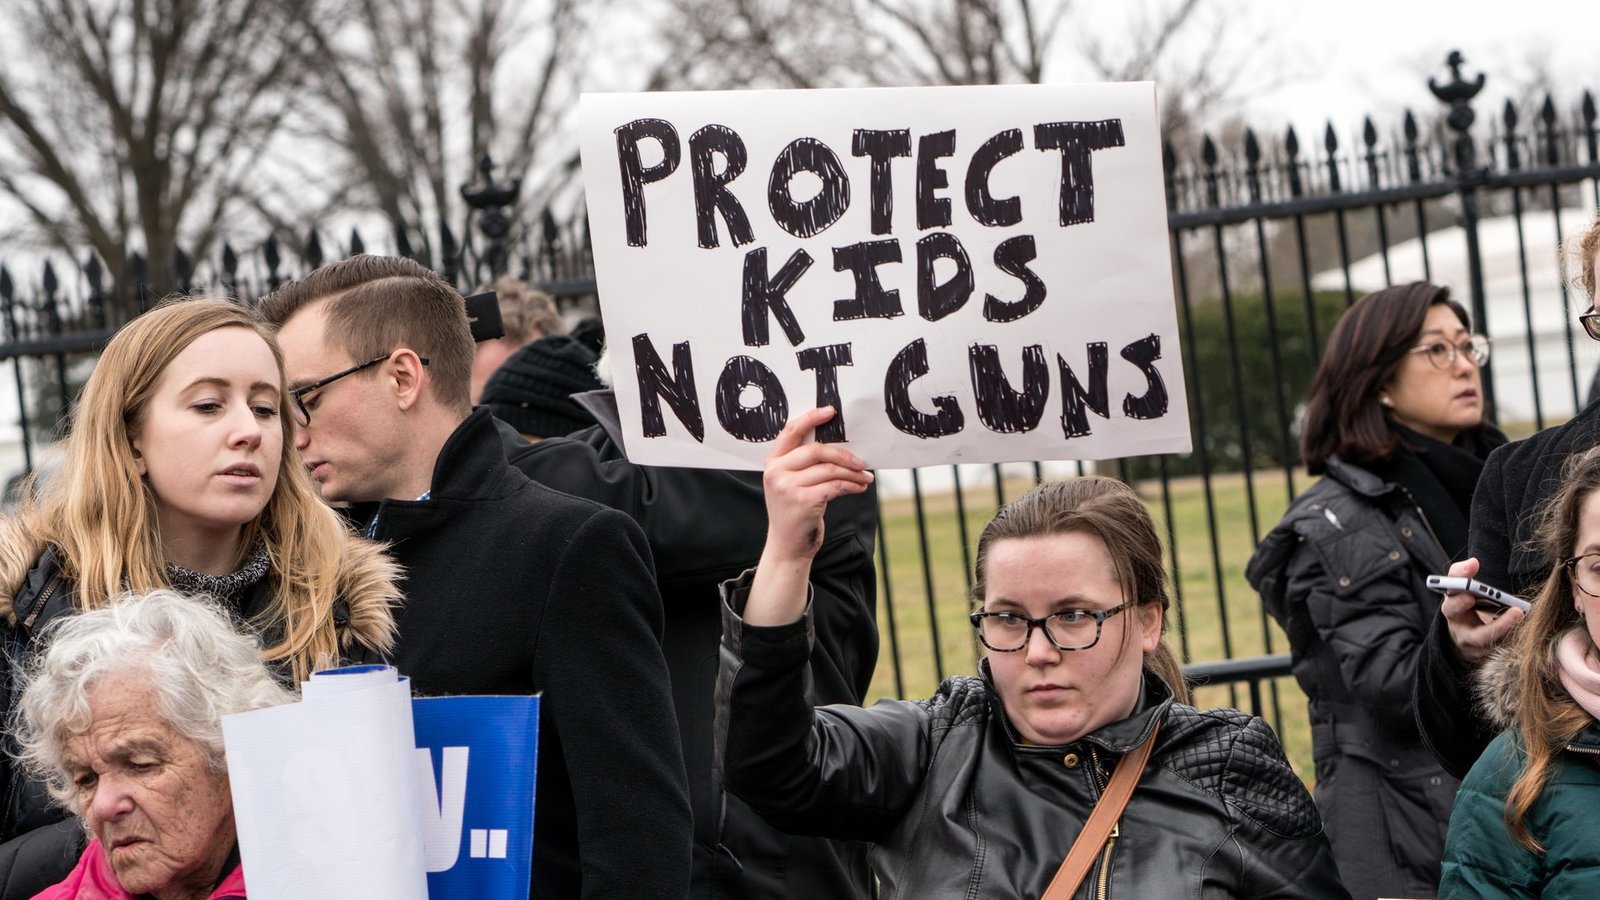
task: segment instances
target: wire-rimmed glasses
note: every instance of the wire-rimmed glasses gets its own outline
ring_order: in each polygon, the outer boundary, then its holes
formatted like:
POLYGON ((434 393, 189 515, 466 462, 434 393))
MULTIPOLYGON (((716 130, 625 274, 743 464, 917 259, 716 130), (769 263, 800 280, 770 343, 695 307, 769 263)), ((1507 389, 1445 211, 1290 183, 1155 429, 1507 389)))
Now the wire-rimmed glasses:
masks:
POLYGON ((1414 347, 1408 352, 1414 354, 1425 354, 1429 362, 1437 368, 1448 369, 1454 366, 1459 355, 1464 355, 1471 359, 1475 366, 1482 367, 1490 357, 1491 340, 1483 335, 1475 334, 1457 343, 1443 340, 1437 340, 1414 347))
POLYGON ((1575 586, 1581 591, 1589 596, 1600 597, 1600 553, 1591 553, 1562 560, 1561 565, 1566 568, 1575 586))

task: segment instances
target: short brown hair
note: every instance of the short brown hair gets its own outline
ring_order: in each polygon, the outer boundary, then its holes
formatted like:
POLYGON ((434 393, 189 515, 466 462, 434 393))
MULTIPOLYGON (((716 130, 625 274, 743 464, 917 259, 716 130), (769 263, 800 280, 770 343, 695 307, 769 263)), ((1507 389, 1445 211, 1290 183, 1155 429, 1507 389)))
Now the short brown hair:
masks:
POLYGON ((409 258, 359 255, 324 265, 298 281, 286 284, 260 301, 260 315, 278 328, 309 304, 329 299, 326 333, 358 363, 406 347, 427 358, 436 397, 447 406, 464 410, 470 407, 470 381, 474 347, 463 301, 459 293, 438 274, 409 258))
MULTIPOLYGON (((1389 458, 1399 448, 1399 436, 1379 400, 1381 392, 1391 382, 1422 329, 1430 307, 1445 303, 1465 328, 1471 329, 1469 314, 1460 303, 1450 298, 1450 289, 1423 281, 1371 292, 1345 311, 1330 335, 1309 392, 1301 442, 1302 459, 1311 475, 1323 473, 1328 457, 1336 454, 1345 461, 1360 464, 1389 458)), ((1481 424, 1468 432, 1482 432, 1481 424)))
POLYGON ((558 311, 553 297, 510 275, 503 275, 494 282, 493 289, 496 293, 506 339, 517 345, 525 344, 536 338, 566 334, 567 328, 558 311))
MULTIPOLYGON (((1160 539, 1146 505, 1131 487, 1116 479, 1100 475, 1043 483, 1000 509, 979 536, 971 598, 981 605, 987 591, 987 556, 995 541, 1074 533, 1091 534, 1102 541, 1113 564, 1126 601, 1141 606, 1157 602, 1165 614, 1171 606, 1160 539)), ((1188 703, 1189 691, 1180 667, 1164 639, 1143 665, 1167 683, 1178 702, 1188 703)), ((1170 621, 1164 614, 1162 622, 1163 636, 1170 621)))

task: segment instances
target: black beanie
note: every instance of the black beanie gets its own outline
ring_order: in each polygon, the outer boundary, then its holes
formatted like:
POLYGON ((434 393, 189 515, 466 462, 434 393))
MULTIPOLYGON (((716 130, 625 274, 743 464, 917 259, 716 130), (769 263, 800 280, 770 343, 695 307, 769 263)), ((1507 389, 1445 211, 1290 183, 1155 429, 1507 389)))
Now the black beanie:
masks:
POLYGON ((481 397, 481 405, 488 407, 492 414, 525 435, 544 438, 566 435, 596 422, 570 395, 603 388, 592 370, 598 356, 587 347, 563 334, 540 338, 517 350, 487 379, 481 397))

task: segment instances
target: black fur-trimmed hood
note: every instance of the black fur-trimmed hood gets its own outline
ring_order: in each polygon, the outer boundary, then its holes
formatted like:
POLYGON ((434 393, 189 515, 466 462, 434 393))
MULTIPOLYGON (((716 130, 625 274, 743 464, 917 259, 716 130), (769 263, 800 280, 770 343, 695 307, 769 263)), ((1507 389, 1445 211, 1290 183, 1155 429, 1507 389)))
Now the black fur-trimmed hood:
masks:
MULTIPOLYGON (((354 642, 384 654, 392 649, 395 637, 394 609, 404 600, 398 585, 402 575, 402 568, 385 553, 382 545, 352 534, 345 534, 346 545, 338 577, 337 598, 334 614, 340 629, 340 643, 347 651, 354 642)), ((17 621, 14 602, 23 592, 29 592, 24 599, 31 602, 55 572, 55 565, 39 566, 48 545, 24 516, 0 516, 0 620, 14 627, 17 621)))

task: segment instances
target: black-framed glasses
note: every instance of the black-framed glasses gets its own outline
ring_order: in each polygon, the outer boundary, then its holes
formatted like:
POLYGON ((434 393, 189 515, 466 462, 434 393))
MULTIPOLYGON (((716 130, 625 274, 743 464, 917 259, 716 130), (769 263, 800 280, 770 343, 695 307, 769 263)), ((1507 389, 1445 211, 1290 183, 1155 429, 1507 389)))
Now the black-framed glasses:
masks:
POLYGON ((1589 596, 1600 597, 1600 553, 1591 553, 1562 560, 1561 565, 1566 568, 1573 582, 1578 589, 1589 596))
POLYGON ((1429 362, 1437 368, 1446 369, 1454 366, 1459 355, 1468 356, 1476 366, 1482 367, 1490 357, 1491 340, 1485 336, 1474 334, 1458 343, 1439 340, 1420 345, 1407 352, 1414 354, 1425 354, 1429 362))
MULTIPOLYGON (((298 425, 303 428, 309 425, 311 413, 305 402, 305 395, 324 388, 339 380, 374 366, 390 358, 394 351, 385 354, 343 370, 304 386, 289 391, 291 409, 298 425)), ((428 365, 428 358, 418 356, 419 362, 424 366, 428 365)))
POLYGON ((968 616, 981 641, 988 649, 999 652, 1014 652, 1026 648, 1035 627, 1041 628, 1052 645, 1063 651, 1087 650, 1098 643, 1106 620, 1132 606, 1133 602, 1126 602, 1107 610, 1067 609, 1043 618, 1030 618, 1015 612, 975 612, 968 616))
POLYGON ((1600 341, 1600 311, 1592 305, 1578 317, 1585 331, 1592 339, 1600 341))

